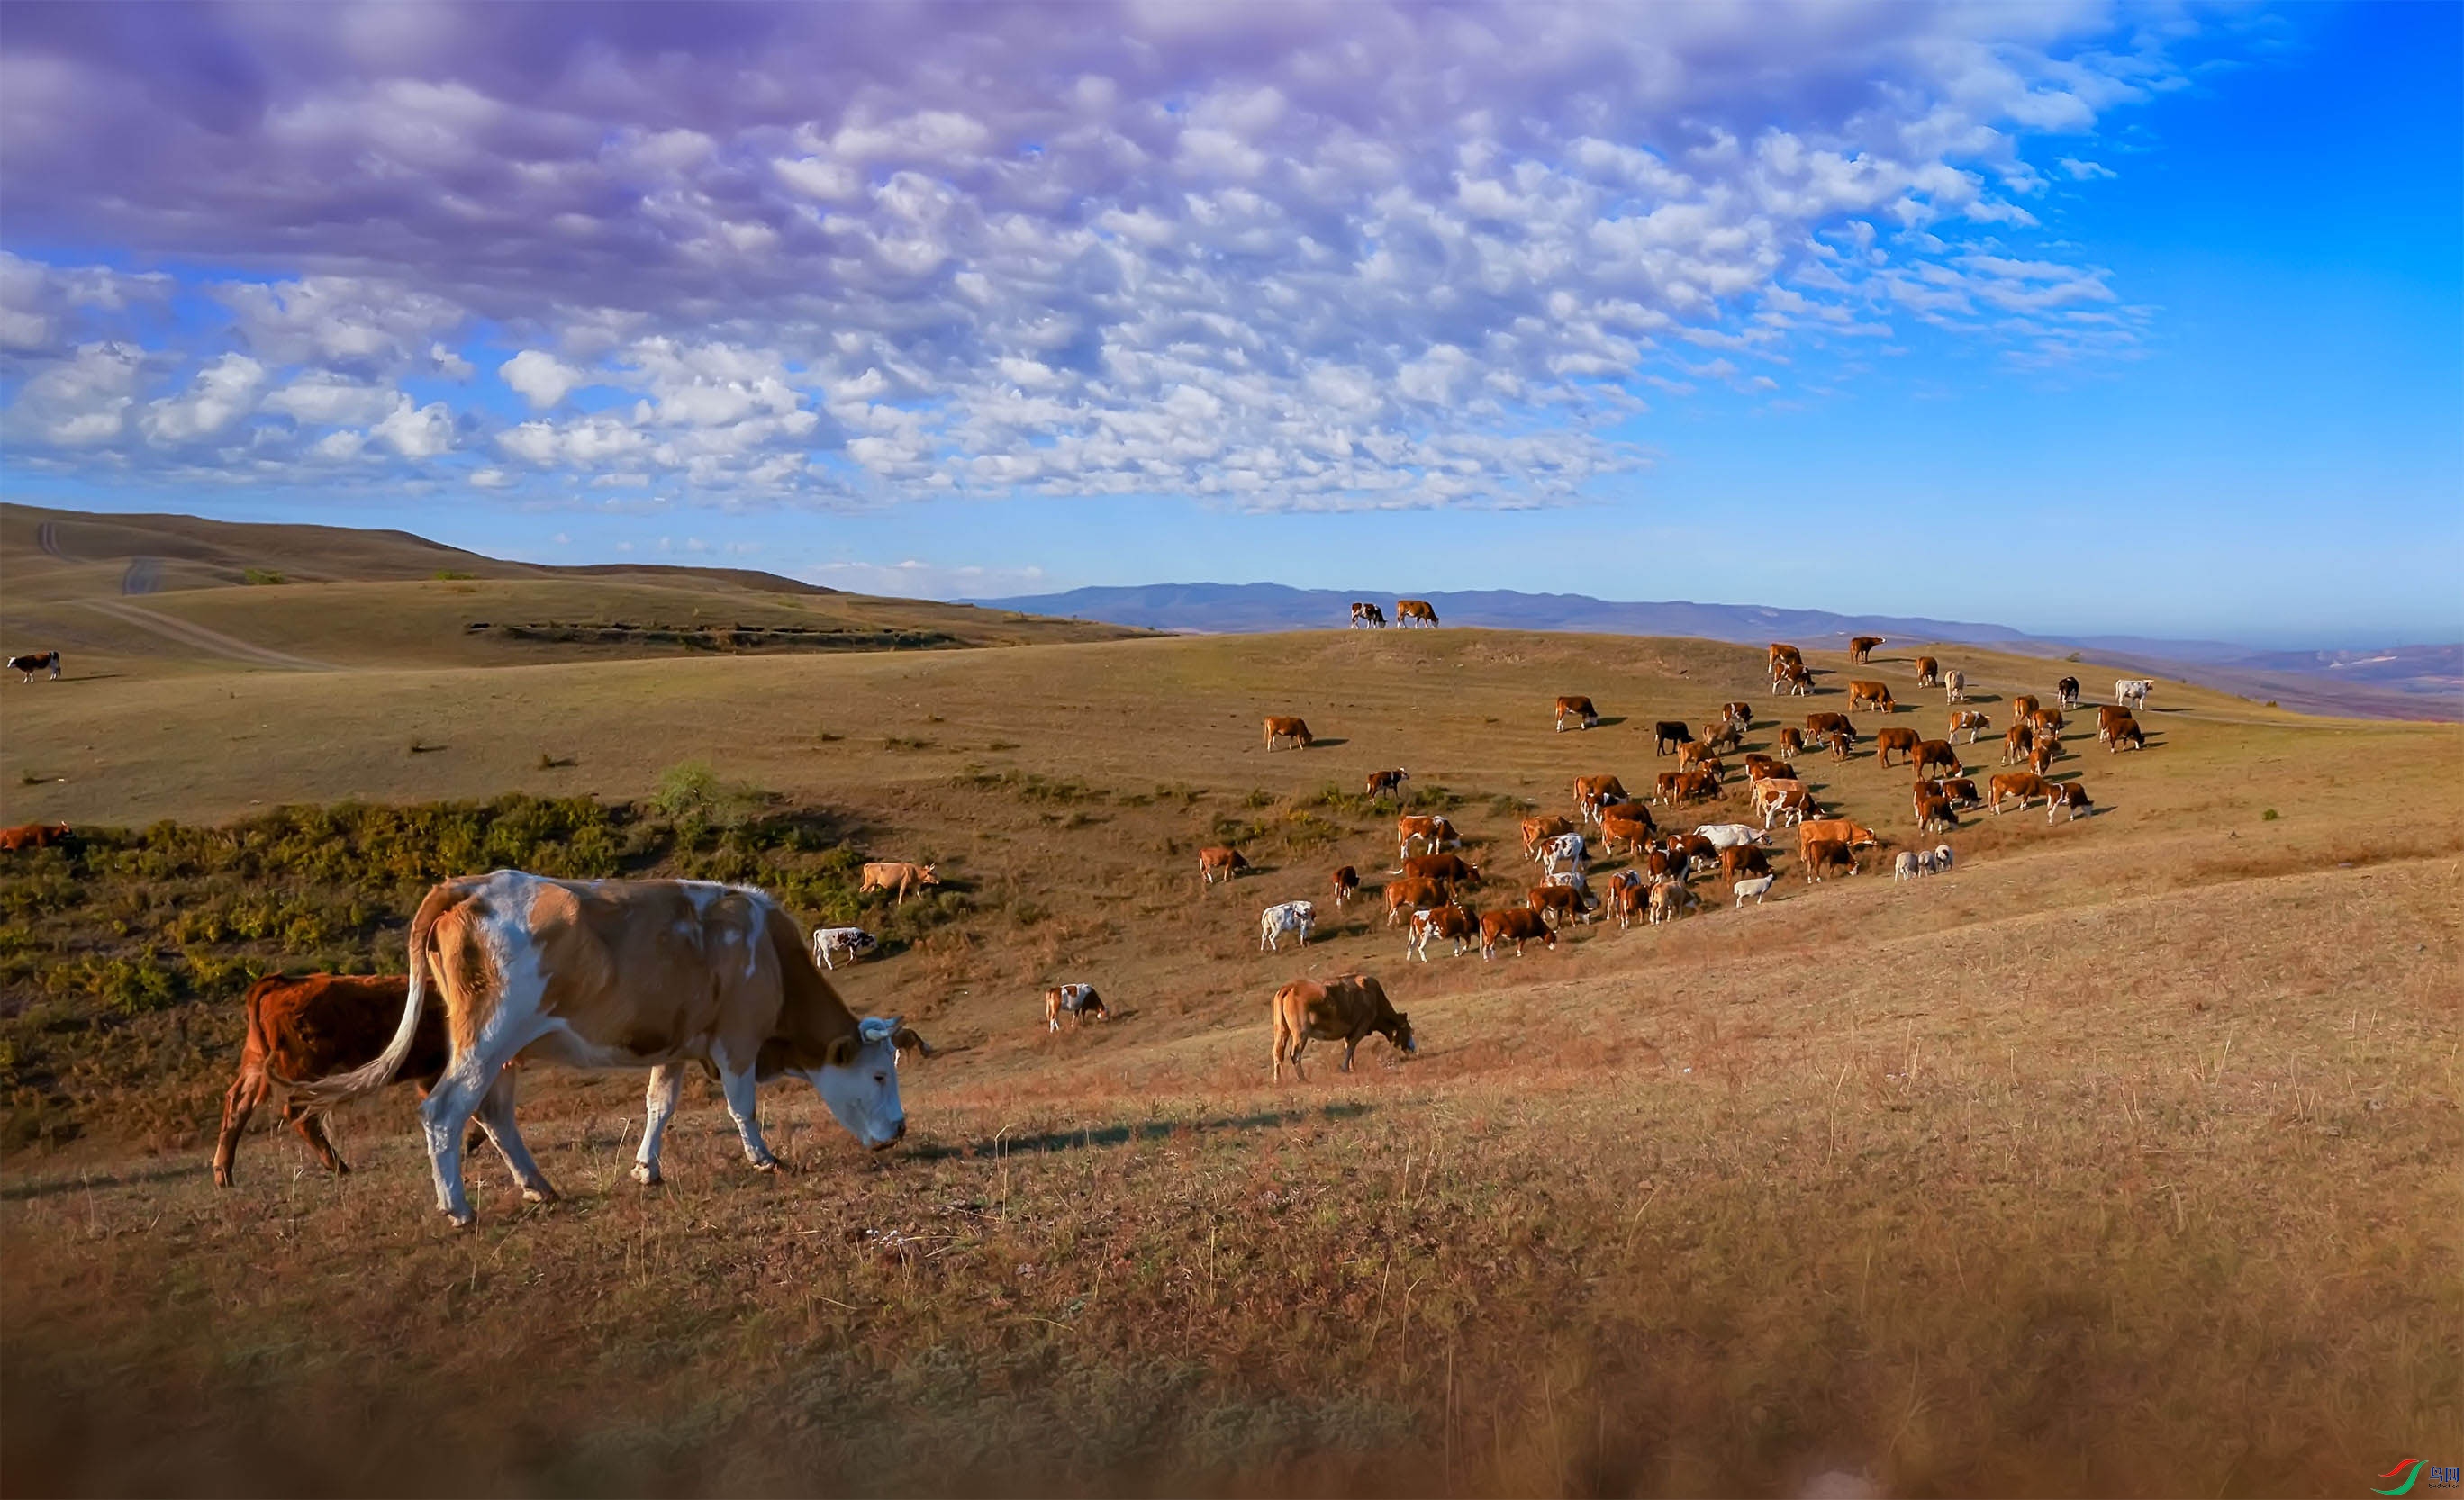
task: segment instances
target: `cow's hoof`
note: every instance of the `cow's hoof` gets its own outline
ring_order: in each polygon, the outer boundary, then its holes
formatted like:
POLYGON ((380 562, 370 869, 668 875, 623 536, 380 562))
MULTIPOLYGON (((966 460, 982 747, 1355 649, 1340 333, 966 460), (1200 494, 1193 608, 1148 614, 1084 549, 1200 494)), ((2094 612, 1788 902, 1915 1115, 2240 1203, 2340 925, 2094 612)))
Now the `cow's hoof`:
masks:
POLYGON ((630 1170, 630 1176, 637 1184, 647 1186, 655 1186, 660 1185, 664 1179, 656 1166, 648 1163, 636 1163, 630 1170))
POLYGON ((476 1214, 469 1209, 445 1211, 451 1226, 457 1229, 466 1229, 475 1226, 476 1214))
POLYGON ((536 1187, 525 1187, 522 1191, 522 1196, 525 1202, 539 1205, 551 1205, 560 1201, 560 1195, 551 1187, 542 1185, 536 1187))
POLYGON ((777 1174, 785 1171, 783 1164, 774 1157, 752 1161, 748 1163, 753 1171, 768 1174, 777 1174))

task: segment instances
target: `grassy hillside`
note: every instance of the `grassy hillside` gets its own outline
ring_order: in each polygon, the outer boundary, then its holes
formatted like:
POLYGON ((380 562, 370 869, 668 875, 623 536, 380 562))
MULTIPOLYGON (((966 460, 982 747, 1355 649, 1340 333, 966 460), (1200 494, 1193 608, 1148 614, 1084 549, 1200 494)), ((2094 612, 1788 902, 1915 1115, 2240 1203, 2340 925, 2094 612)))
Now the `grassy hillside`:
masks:
MULTIPOLYGON (((1554 954, 1403 964, 1398 937, 1352 907, 1306 951, 1258 952, 1257 910, 1392 863, 1392 811, 1356 795, 1367 771, 1405 765, 1419 806, 1450 809, 1492 877, 1480 906, 1520 896, 1511 820, 1601 770, 1648 783, 1651 722, 1753 699, 1757 730, 1843 704, 1836 659, 1813 700, 1763 695, 1757 652, 1703 642, 1445 631, 1139 641, 959 653, 135 676, 6 690, 0 821, 58 817, 98 830, 88 847, 7 867, 0 1007, 16 1129, 0 1178, 12 1489, 1129 1489, 1792 1492, 1835 1470, 1905 1492, 2337 1492, 2464 1427, 2463 1259, 2453 1209, 2464 1145, 2457 972, 2464 905, 2464 739, 2451 727, 2310 720, 2166 685, 2144 754, 2072 746, 2098 816, 1969 815, 1955 874, 1896 888, 1882 872, 1808 888, 1784 855, 1774 902, 1651 929, 1579 928, 1554 954), (895 941, 839 983, 857 1010, 907 1015, 948 1052, 906 1070, 910 1143, 863 1158, 807 1096, 764 1096, 797 1175, 750 1178, 713 1096, 691 1089, 660 1192, 627 1183, 638 1078, 526 1078, 524 1118, 565 1205, 521 1212, 492 1156, 473 1165, 481 1228, 456 1237, 435 1219, 403 1094, 345 1112, 353 1178, 326 1180, 289 1137, 251 1140, 234 1190, 208 1186, 203 1163, 238 1030, 227 997, 250 969, 283 962, 399 967, 402 918, 437 869, 500 862, 762 879, 810 921, 858 918, 895 941), (1268 1084, 1265 997, 1287 978, 1354 967, 1380 975, 1422 1039, 1409 1063, 1372 1041, 1349 1078, 1317 1048, 1307 1083, 1268 1084), (872 856, 937 859, 951 883, 927 905, 856 902, 845 872, 872 856), (1047 1036, 1040 988, 1090 980, 1124 1012, 1110 1026, 1047 1036), (1201 893, 1194 849, 1239 843, 1262 873, 1201 893), (1612 722, 1559 736, 1546 711, 1557 692, 1589 692, 1612 722), (150 1413, 137 1443, 82 1416, 105 1391, 150 1413), (1306 714, 1316 750, 1264 752, 1265 712, 1306 714)), ((1808 767, 1822 796, 1909 843, 1905 772, 1859 756, 1808 767)), ((1994 722, 2057 670, 2039 661, 1955 653, 1994 722)), ((1945 710, 1894 646, 1870 669, 1921 706, 1896 718, 1938 733, 1945 710)))

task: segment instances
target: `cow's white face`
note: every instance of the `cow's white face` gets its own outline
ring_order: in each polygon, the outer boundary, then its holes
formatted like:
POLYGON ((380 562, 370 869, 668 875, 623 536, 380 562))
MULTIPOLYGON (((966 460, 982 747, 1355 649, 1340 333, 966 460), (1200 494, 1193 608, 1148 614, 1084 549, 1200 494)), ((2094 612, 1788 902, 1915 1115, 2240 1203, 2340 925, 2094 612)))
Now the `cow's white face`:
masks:
POLYGON ((868 1149, 879 1150, 893 1144, 905 1135, 906 1123, 899 1093, 894 1035, 901 1018, 866 1017, 860 1022, 850 1062, 809 1070, 805 1075, 839 1123, 868 1149))

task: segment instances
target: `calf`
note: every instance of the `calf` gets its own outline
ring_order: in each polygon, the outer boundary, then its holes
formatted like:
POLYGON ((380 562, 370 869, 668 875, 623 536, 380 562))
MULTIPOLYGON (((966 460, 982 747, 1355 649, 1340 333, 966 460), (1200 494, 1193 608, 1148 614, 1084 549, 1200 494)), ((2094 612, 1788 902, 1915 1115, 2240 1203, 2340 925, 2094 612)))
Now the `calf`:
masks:
POLYGON ((858 926, 817 928, 812 936, 816 960, 826 969, 834 971, 836 960, 843 958, 852 963, 878 947, 878 938, 858 926))
POLYGON ((1506 908, 1483 914, 1479 917, 1481 952, 1485 960, 1493 959, 1498 948, 1510 942, 1514 946, 1516 957, 1522 957, 1527 942, 1539 941, 1551 951, 1557 944, 1555 930, 1535 911, 1526 906, 1506 908))
POLYGON ((1313 903, 1306 901, 1294 901, 1265 908, 1261 918, 1260 946, 1270 951, 1279 951, 1280 937, 1288 934, 1297 935, 1301 946, 1307 946, 1313 932, 1315 914, 1313 903))
POLYGON ((2059 753, 2059 741, 2054 737, 2039 735, 2028 760, 2032 770, 2040 775, 2047 774, 2059 753))
POLYGON ((1541 863, 1545 874, 1552 878, 1564 870, 1579 875, 1586 865, 1585 838, 1580 833, 1569 833, 1552 839, 1543 847, 1541 863))
POLYGON ((1658 721, 1655 727, 1655 755, 1664 756, 1691 742, 1693 738, 1692 728, 1683 721, 1658 721))
POLYGON ((1641 843, 1655 835, 1656 829, 1647 809, 1639 803, 1617 809, 1601 823, 1601 837, 1605 852, 1614 854, 1618 844, 1623 843, 1628 853, 1634 853, 1641 843))
POLYGON ((1407 914, 1447 903, 1450 896, 1439 882, 1424 878, 1408 877, 1386 883, 1384 893, 1388 911, 1387 925, 1397 925, 1407 914))
POLYGON ((1928 740, 1918 746, 1915 758, 1915 772, 1924 777, 1938 769, 1951 775, 1958 775, 1964 769, 1948 740, 1928 740))
POLYGON ((1919 656, 1915 661, 1918 687, 1927 687, 1940 685, 1940 668, 1936 658, 1929 656, 1919 656))
POLYGON ((1743 729, 1733 721, 1726 719, 1705 726, 1700 739, 1711 754, 1722 754, 1735 751, 1742 747, 1743 729))
POLYGON ((1090 1017, 1097 1021, 1109 1020, 1109 1009, 1094 988, 1085 983, 1071 983, 1049 988, 1045 995, 1048 1033, 1061 1031, 1061 1015, 1067 1014, 1074 1029, 1090 1017))
POLYGON ((1963 730, 1968 734, 1968 743, 1974 744, 1980 732, 1990 729, 1990 718, 1985 712, 1974 710, 1956 710, 1951 713, 1949 720, 1949 738, 1955 744, 1963 730))
POLYGON ((1736 907, 1741 908, 1749 897, 1758 906, 1771 888, 1776 879, 1774 875, 1765 874, 1756 878, 1737 880, 1732 883, 1731 890, 1735 897, 1736 907))
POLYGON ((0 830, 0 852, 13 853, 52 846, 64 846, 72 837, 71 827, 63 822, 48 824, 33 823, 0 830))
POLYGON ((1265 720, 1265 749, 1272 752, 1281 741, 1305 751, 1313 742, 1313 737, 1304 719, 1292 716, 1266 716, 1265 720))
POLYGON ((1877 730, 1875 738, 1877 753, 1880 764, 1887 769, 1891 764, 1891 755, 1895 750, 1901 754, 1903 763, 1912 763, 1922 738, 1916 729, 1903 728, 1887 727, 1877 730))
POLYGON ((1477 944, 1479 935, 1478 920, 1472 912, 1459 904, 1451 903, 1415 913, 1407 941, 1406 955, 1427 963, 1426 948, 1431 939, 1445 939, 1452 943, 1452 956, 1459 957, 1477 944))
POLYGON ((1943 682, 1948 703, 1955 704, 1966 701, 1967 679, 1963 671, 1954 669, 1944 675, 1943 682))
POLYGON ((895 890, 893 904, 900 904, 913 889, 940 885, 934 863, 884 862, 867 862, 862 866, 859 896, 881 890, 895 890))
POLYGON ((1554 708, 1556 731, 1562 732, 1569 718, 1576 719, 1582 728, 1589 729, 1597 726, 1598 718, 1591 698, 1578 696, 1561 696, 1556 699, 1554 708))
POLYGON ((1395 796, 1399 802, 1401 798, 1401 783, 1410 777, 1409 771, 1400 768, 1372 772, 1365 780, 1365 794, 1374 799, 1382 794, 1395 796))
POLYGON ((1528 893, 1527 905, 1545 920, 1554 918, 1560 922, 1570 918, 1588 924, 1595 908, 1581 890, 1573 886, 1550 884, 1532 888, 1528 893))
POLYGON ((2075 820, 2081 815, 2092 815, 2093 811, 2090 799, 2082 785, 2075 781, 2058 787, 2056 796, 2048 800, 2048 823, 2055 822, 2057 814, 2067 814, 2067 820, 2075 820))
POLYGON ((1851 710, 1871 707, 1887 713, 1896 711, 1895 700, 1887 684, 1877 682, 1853 680, 1848 684, 1851 710))
POLYGON ((1811 693, 1813 689, 1813 673, 1800 663, 1789 664, 1772 682, 1772 690, 1775 694, 1784 685, 1792 695, 1803 696, 1811 693))
POLYGON ((2034 772, 2019 772, 1993 774, 1990 780, 1991 809, 1998 816, 2004 799, 2016 796, 2021 810, 2025 810, 2032 799, 2042 796, 2047 799, 2050 808, 2057 790, 2043 774, 2034 772))
POLYGON ((1715 772, 1724 769, 1713 747, 1705 742, 1696 741, 1681 746, 1678 755, 1681 772, 1690 770, 1708 770, 1715 772))
POLYGON ((1371 1034, 1380 1034, 1406 1056, 1417 1051, 1407 1014, 1394 1010, 1376 979, 1354 972, 1327 981, 1298 980, 1285 986, 1272 996, 1273 1048, 1273 1078, 1279 1082, 1287 1062, 1306 1081, 1300 1056, 1311 1039, 1344 1043, 1341 1071, 1351 1072, 1358 1045, 1371 1034))
MULTIPOLYGON (((231 1186, 237 1144, 252 1115, 284 1081, 320 1078, 361 1067, 385 1053, 407 1001, 407 976, 349 976, 311 974, 261 978, 244 994, 245 1036, 237 1076, 227 1092, 211 1173, 217 1186, 231 1186)), ((449 1063, 443 1009, 428 1006, 419 1015, 409 1053, 395 1076, 397 1081, 415 1081, 424 1099, 449 1063)), ((280 1119, 297 1130, 330 1173, 346 1174, 351 1169, 335 1147, 327 1127, 327 1108, 290 1098, 283 1105, 280 1119)))
POLYGON ((1335 869, 1331 878, 1333 902, 1338 908, 1345 904, 1358 893, 1361 882, 1356 867, 1347 865, 1335 869))
POLYGON ((2059 735, 2066 727, 2068 721, 2058 708, 2040 708, 2029 716, 2031 724, 2040 735, 2059 735))
POLYGON ((1803 731, 1793 728, 1784 728, 1778 730, 1777 747, 1780 758, 1792 760, 1804 750, 1803 731))
POLYGON ((1698 900, 1683 880, 1658 880, 1650 886, 1648 923, 1654 924, 1676 921, 1687 911, 1700 905, 1698 900))
POLYGON ((1834 729, 1825 735, 1826 746, 1835 760, 1843 763, 1851 758, 1858 737, 1853 729, 1834 729))
POLYGON ((1227 846, 1209 846, 1199 851, 1199 856, 1202 883, 1210 887, 1219 878, 1228 882, 1251 865, 1239 851, 1227 846))
POLYGON ((1858 873, 1858 865, 1849 844, 1838 839, 1816 839, 1805 846, 1802 859, 1806 880, 1810 883, 1821 881, 1833 874, 1844 870, 1850 877, 1858 873))
POLYGON ((2117 704, 2098 707, 2099 738, 2101 743, 2106 739, 2110 727, 2121 722, 2136 722, 2129 709, 2117 704))

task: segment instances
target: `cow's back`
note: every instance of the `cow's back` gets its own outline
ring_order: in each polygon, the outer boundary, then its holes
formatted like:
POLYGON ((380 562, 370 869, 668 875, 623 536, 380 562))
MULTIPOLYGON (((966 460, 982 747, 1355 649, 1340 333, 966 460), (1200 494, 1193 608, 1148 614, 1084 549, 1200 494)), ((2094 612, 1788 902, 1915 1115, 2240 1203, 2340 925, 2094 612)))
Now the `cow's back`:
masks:
MULTIPOLYGON (((261 1054, 263 1066, 275 1077, 301 1080, 321 1077, 362 1066, 382 1054, 395 1032, 407 997, 407 976, 309 975, 272 976, 256 981, 243 999, 250 1018, 249 1052, 261 1054)), ((446 1030, 442 1009, 430 1005, 421 1014, 410 1051, 397 1076, 430 1082, 443 1072, 447 1061, 446 1030)))

